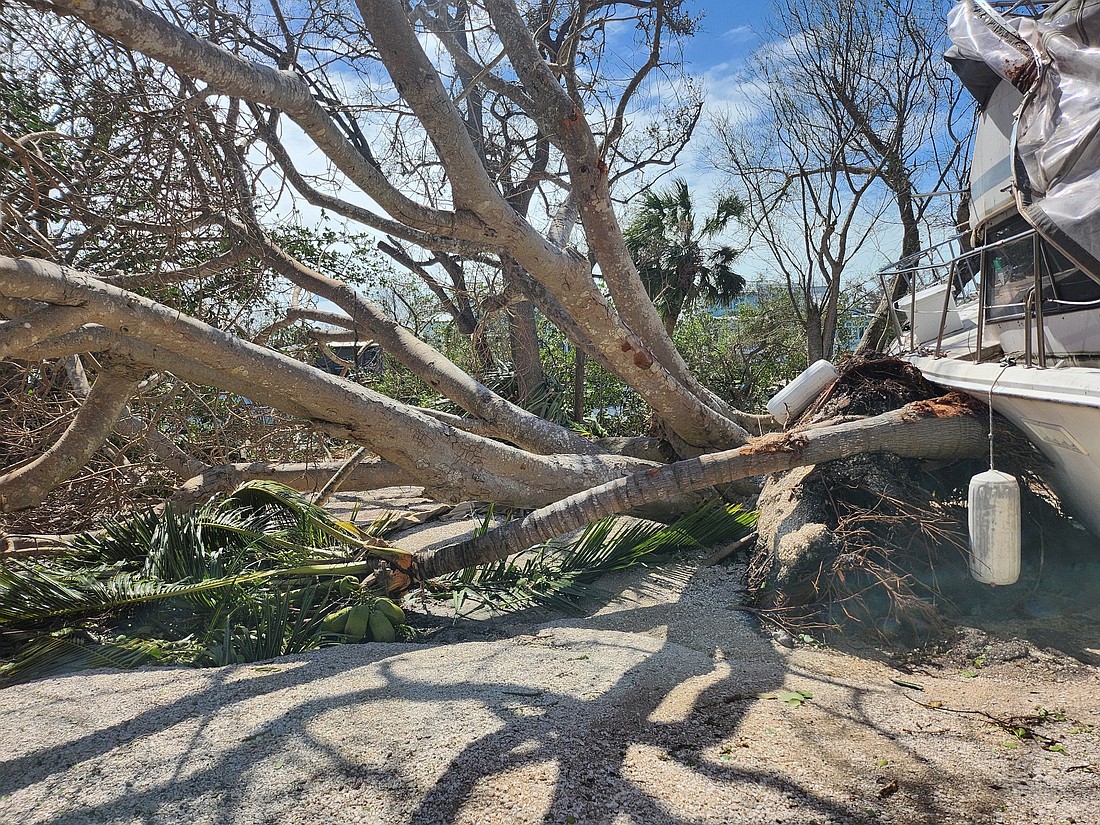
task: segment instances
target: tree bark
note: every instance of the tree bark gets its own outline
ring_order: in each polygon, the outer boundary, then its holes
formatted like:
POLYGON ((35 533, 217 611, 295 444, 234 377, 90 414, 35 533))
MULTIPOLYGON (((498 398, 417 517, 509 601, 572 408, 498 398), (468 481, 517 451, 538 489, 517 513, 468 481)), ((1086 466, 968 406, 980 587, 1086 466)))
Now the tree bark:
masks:
POLYGON ((98 336, 100 346, 187 379, 223 388, 311 422, 325 430, 362 445, 404 469, 442 500, 478 499, 520 506, 540 506, 570 493, 630 472, 649 463, 611 455, 538 455, 459 430, 367 388, 344 381, 291 358, 240 339, 142 297, 117 289, 78 272, 41 261, 0 257, 0 284, 6 294, 69 306, 82 305, 88 320, 114 330, 123 337, 119 340, 88 327, 74 335, 74 345, 86 350, 98 336))
POLYGON ((584 351, 578 347, 575 351, 573 379, 573 408, 572 415, 575 422, 579 423, 583 421, 585 413, 585 377, 587 358, 584 351))
MULTIPOLYGON (((204 500, 217 493, 230 492, 244 482, 255 480, 268 480, 275 481, 302 492, 317 493, 347 462, 328 461, 323 462, 275 464, 264 462, 238 463, 214 466, 208 468, 182 485, 170 499, 173 506, 183 508, 204 500)), ((352 471, 334 490, 366 491, 388 487, 417 485, 414 477, 402 469, 380 458, 365 458, 352 471)))
MULTIPOLYGON (((517 381, 520 403, 527 405, 538 387, 546 380, 541 359, 535 309, 534 304, 530 300, 511 301, 506 308, 509 336, 509 346, 514 370, 517 381)), ((514 261, 506 260, 503 269, 507 291, 519 291, 516 270, 518 266, 514 261)))

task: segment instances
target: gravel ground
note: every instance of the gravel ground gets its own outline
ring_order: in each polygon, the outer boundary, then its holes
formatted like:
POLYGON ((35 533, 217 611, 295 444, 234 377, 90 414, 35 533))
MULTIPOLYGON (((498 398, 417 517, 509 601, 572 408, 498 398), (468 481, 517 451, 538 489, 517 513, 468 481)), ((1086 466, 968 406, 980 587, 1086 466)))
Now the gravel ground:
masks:
POLYGON ((206 670, 155 669, 85 672, 0 690, 0 823, 471 823, 638 823, 1100 823, 1100 670, 1026 645, 976 671, 950 660, 906 674, 877 659, 804 647, 789 649, 753 627, 739 607, 742 572, 736 565, 704 568, 683 565, 618 577, 604 584, 608 592, 623 592, 582 619, 561 620, 540 612, 456 624, 427 644, 352 645, 256 664, 206 670), (1022 729, 1023 739, 993 722, 995 718, 1022 729))

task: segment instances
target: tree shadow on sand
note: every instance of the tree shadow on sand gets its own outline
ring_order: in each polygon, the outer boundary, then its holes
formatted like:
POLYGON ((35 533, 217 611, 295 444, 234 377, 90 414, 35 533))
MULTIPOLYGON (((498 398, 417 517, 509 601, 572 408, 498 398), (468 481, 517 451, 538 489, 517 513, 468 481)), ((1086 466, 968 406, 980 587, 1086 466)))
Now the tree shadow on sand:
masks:
MULTIPOLYGON (((564 823, 636 823, 757 822, 858 823, 875 821, 882 807, 872 755, 889 747, 892 758, 911 763, 902 785, 909 823, 950 821, 954 803, 934 790, 939 783, 966 785, 891 728, 882 707, 906 703, 891 686, 867 685, 801 668, 744 621, 735 593, 695 592, 691 580, 678 598, 658 604, 637 604, 581 620, 563 621, 506 641, 446 646, 348 646, 272 663, 198 672, 145 671, 131 694, 117 694, 116 674, 80 675, 10 688, 0 698, 8 728, 29 741, 0 764, 0 816, 56 825, 124 821, 281 822, 356 821, 427 823, 480 822, 491 809, 497 821, 564 823), (787 688, 811 687, 816 696, 803 707, 788 707, 772 696, 787 688), (164 678, 185 680, 186 695, 157 705, 164 678)), ((968 812, 975 815, 995 802, 975 797, 968 812)), ((947 733, 932 729, 925 743, 931 751, 947 733)))

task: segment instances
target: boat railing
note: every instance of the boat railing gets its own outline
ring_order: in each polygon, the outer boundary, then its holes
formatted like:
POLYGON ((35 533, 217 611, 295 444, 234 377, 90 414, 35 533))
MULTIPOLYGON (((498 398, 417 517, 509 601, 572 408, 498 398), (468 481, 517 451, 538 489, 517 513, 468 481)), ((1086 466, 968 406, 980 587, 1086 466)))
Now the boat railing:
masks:
POLYGON ((1025 330, 1025 364, 1046 367, 1046 339, 1043 312, 1042 250, 1039 235, 1029 228, 973 247, 969 245, 969 233, 962 233, 907 257, 879 271, 878 275, 885 295, 902 296, 890 302, 889 312, 897 339, 908 352, 914 353, 929 346, 931 331, 935 331, 934 356, 943 357, 943 341, 948 320, 959 304, 977 302, 974 362, 981 363, 986 323, 991 314, 1010 315, 1022 311, 1025 330), (1022 299, 990 304, 983 277, 986 273, 999 279, 1007 271, 1005 261, 1009 261, 1013 270, 1030 270, 1033 280, 1022 299), (1029 240, 1030 252, 1021 259, 1019 246, 1029 240), (933 328, 927 321, 934 316, 939 323, 933 328), (1037 345, 1032 344, 1032 321, 1037 345))
POLYGON ((1027 17, 1036 18, 1043 14, 1047 8, 1055 4, 1047 0, 991 0, 988 4, 1002 16, 1007 17, 1027 17))

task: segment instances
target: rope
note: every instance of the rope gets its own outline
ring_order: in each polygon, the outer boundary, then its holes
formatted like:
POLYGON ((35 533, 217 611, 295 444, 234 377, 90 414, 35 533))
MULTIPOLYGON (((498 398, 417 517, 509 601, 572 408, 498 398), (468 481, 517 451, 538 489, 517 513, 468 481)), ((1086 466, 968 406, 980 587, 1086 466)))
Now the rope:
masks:
POLYGON ((994 463, 994 420, 993 397, 994 389, 1005 371, 1009 368, 1010 364, 1005 364, 992 383, 988 392, 989 430, 988 438, 989 444, 989 468, 992 472, 995 468, 994 463))

